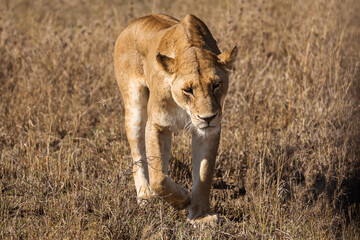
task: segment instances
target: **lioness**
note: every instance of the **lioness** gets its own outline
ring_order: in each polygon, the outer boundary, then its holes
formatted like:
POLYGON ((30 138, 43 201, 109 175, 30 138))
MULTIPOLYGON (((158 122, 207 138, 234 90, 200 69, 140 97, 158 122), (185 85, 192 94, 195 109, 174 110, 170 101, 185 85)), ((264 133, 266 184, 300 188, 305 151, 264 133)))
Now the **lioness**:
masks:
POLYGON ((181 21, 166 15, 152 15, 140 18, 130 23, 121 33, 116 42, 114 53, 114 65, 117 82, 123 98, 125 109, 125 124, 127 137, 131 148, 131 153, 134 163, 134 177, 138 200, 150 199, 155 194, 177 209, 183 209, 188 206, 188 220, 199 219, 205 216, 214 216, 209 214, 210 208, 209 197, 213 172, 220 136, 221 126, 222 108, 228 88, 228 72, 237 54, 236 46, 229 51, 221 53, 213 37, 205 24, 195 16, 187 14, 181 21), (168 164, 171 146, 172 132, 183 128, 192 130, 193 189, 190 197, 186 189, 175 183, 168 177, 168 164))

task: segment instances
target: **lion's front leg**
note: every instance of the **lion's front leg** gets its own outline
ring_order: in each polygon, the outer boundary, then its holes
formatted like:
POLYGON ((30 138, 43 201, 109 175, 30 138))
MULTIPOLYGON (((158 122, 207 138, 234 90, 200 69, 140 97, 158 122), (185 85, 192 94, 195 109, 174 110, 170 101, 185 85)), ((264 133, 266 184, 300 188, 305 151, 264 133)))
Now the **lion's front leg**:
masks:
POLYGON ((146 128, 146 151, 148 163, 149 178, 151 190, 167 202, 174 207, 178 209, 183 209, 187 207, 190 202, 190 198, 186 189, 175 183, 171 180, 167 174, 168 159, 170 151, 171 145, 171 132, 162 131, 155 125, 148 122, 146 128))
POLYGON ((193 176, 193 186, 192 190, 191 203, 188 210, 189 211, 188 216, 190 220, 199 218, 204 217, 209 213, 210 209, 210 205, 209 198, 216 157, 220 136, 220 131, 204 137, 199 135, 195 131, 192 136, 192 154, 193 176))

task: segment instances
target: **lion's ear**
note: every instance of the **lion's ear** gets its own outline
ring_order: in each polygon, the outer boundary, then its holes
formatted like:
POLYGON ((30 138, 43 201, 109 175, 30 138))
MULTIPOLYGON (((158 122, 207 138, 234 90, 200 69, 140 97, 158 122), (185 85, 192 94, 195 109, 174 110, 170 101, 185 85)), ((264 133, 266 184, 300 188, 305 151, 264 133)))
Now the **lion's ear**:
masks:
POLYGON ((173 74, 175 71, 175 59, 173 58, 171 58, 165 55, 160 54, 160 52, 157 52, 156 59, 159 64, 163 70, 171 74, 173 74))
POLYGON ((222 53, 218 55, 218 58, 222 64, 224 64, 226 68, 231 69, 236 58, 238 51, 238 49, 235 45, 233 48, 228 51, 222 53))

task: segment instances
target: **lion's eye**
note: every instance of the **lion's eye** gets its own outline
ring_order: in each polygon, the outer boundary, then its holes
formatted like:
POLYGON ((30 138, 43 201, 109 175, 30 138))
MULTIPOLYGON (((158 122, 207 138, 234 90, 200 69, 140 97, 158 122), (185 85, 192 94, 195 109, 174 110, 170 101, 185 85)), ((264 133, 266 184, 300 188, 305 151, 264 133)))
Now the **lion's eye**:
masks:
POLYGON ((222 83, 216 83, 213 85, 213 89, 214 91, 220 88, 221 84, 222 83))
POLYGON ((183 92, 187 95, 193 95, 193 89, 189 87, 190 88, 187 88, 183 89, 183 92))

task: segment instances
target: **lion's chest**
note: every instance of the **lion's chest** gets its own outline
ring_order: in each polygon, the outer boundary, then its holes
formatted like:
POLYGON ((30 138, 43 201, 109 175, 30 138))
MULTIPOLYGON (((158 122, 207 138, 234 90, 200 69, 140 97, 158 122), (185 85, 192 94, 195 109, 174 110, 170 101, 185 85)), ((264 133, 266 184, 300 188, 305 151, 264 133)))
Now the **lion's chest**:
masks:
POLYGON ((166 109, 162 109, 162 111, 159 111, 155 113, 154 119, 157 125, 167 128, 172 132, 175 132, 179 130, 185 129, 191 125, 191 120, 187 112, 178 106, 173 106, 170 108, 166 109))
POLYGON ((176 131, 184 129, 187 127, 190 127, 191 123, 191 121, 190 117, 187 112, 182 109, 179 106, 175 111, 172 118, 172 124, 171 131, 175 132, 176 131))

